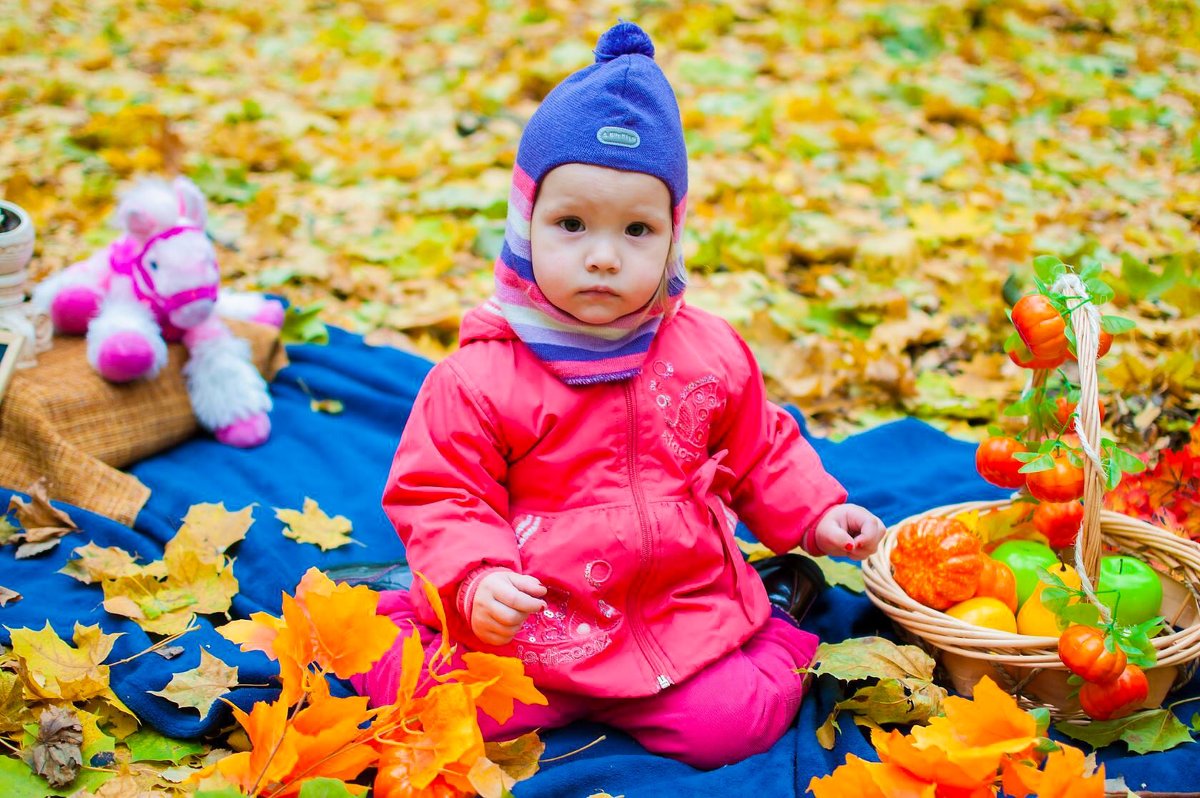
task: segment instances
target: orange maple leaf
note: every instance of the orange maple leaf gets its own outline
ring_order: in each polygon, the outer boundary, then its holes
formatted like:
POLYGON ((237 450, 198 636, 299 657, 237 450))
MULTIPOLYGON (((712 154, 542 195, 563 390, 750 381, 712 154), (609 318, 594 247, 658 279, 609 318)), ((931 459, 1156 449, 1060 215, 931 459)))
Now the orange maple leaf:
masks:
POLYGON ((301 602, 310 621, 316 662, 342 679, 365 672, 390 649, 400 630, 390 618, 375 614, 380 596, 368 587, 333 583, 324 573, 311 568, 297 588, 297 601, 301 602))
POLYGON ((375 798, 465 798, 474 794, 474 789, 458 789, 449 782, 445 776, 440 776, 422 787, 417 787, 410 781, 415 762, 415 753, 410 745, 395 742, 384 746, 380 756, 377 773, 373 785, 373 794, 375 798))
POLYGON ((378 753, 368 742, 372 734, 359 726, 372 715, 365 697, 336 698, 329 695, 328 688, 323 679, 310 695, 312 703, 288 718, 288 704, 281 699, 273 703, 258 702, 248 714, 235 707, 233 713, 244 729, 252 745, 252 750, 225 757, 201 773, 201 777, 213 769, 248 795, 269 794, 276 798, 286 798, 297 795, 306 780, 323 777, 345 780, 353 779, 377 761, 378 753))
POLYGON ((936 785, 913 776, 902 768, 893 764, 868 762, 853 755, 848 755, 845 764, 839 766, 831 775, 811 779, 807 788, 818 798, 844 798, 851 795, 857 798, 936 798, 936 785))
POLYGON ((538 691, 532 679, 525 674, 523 663, 517 658, 500 656, 484 652, 468 652, 462 656, 466 669, 452 671, 443 678, 453 679, 468 686, 478 708, 500 723, 504 723, 510 719, 513 713, 514 699, 526 704, 547 705, 547 698, 538 691))
POLYGON ((954 696, 948 697, 943 704, 944 718, 933 718, 951 725, 956 735, 968 746, 986 746, 998 743, 1008 749, 1021 740, 1035 742, 1038 735, 1037 720, 1029 713, 1021 709, 1013 697, 999 688, 991 678, 985 676, 974 687, 972 700, 954 696))
POLYGON ((1016 761, 1006 764, 1003 776, 1003 786, 1007 793, 1017 795, 1035 795, 1039 798, 1102 798, 1106 794, 1104 783, 1104 768, 1101 764, 1094 772, 1090 772, 1086 759, 1082 751, 1071 746, 1064 746, 1046 756, 1044 768, 1040 771, 1032 761, 1016 761))
POLYGON ((976 751, 965 748, 959 740, 939 734, 925 734, 919 741, 915 733, 926 729, 917 726, 911 735, 904 735, 897 731, 882 733, 877 730, 872 733, 872 742, 880 756, 881 761, 903 769, 920 781, 935 784, 939 787, 939 795, 951 790, 964 792, 969 795, 992 784, 1002 756, 993 752, 976 751))
POLYGON ((467 687, 456 682, 436 685, 412 705, 424 733, 412 742, 414 767, 410 777, 412 783, 420 788, 428 785, 451 764, 462 763, 468 768, 485 753, 484 744, 478 724, 475 706, 467 687))
POLYGON ((237 620, 225 624, 217 629, 222 636, 241 647, 242 651, 260 651, 275 660, 274 644, 276 637, 285 626, 281 619, 264 612, 256 612, 251 615, 249 619, 237 620))
POLYGON ((311 568, 300 581, 294 597, 285 594, 282 599, 282 619, 264 613, 255 613, 250 619, 231 622, 217 629, 224 637, 240 645, 243 651, 258 650, 279 661, 283 695, 287 703, 295 703, 322 676, 308 670, 311 663, 342 678, 365 672, 390 648, 400 630, 389 618, 375 614, 379 595, 369 588, 335 583, 316 568, 311 568))
POLYGON ((247 795, 257 795, 259 788, 275 788, 294 767, 298 759, 293 741, 287 739, 288 704, 280 700, 272 703, 257 702, 248 714, 235 706, 232 713, 246 732, 252 746, 250 751, 236 753, 220 760, 192 777, 199 780, 215 770, 247 795))
POLYGON ((441 632, 441 642, 435 660, 439 662, 446 662, 451 655, 452 648, 447 631, 448 627, 444 607, 440 595, 432 582, 418 572, 414 571, 414 576, 420 579, 423 591, 438 621, 439 628, 441 632))

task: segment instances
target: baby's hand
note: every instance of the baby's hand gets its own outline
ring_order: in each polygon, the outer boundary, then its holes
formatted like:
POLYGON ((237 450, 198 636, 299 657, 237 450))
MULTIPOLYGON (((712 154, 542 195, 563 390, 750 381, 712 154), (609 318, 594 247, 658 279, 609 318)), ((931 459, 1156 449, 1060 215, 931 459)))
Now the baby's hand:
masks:
POLYGON ((482 641, 491 645, 503 645, 511 640, 530 614, 542 611, 547 604, 539 598, 547 593, 546 588, 534 577, 505 570, 497 570, 484 575, 476 588, 472 603, 470 623, 473 632, 482 641))
POLYGON ((864 559, 876 550, 885 530, 883 522, 863 507, 852 504, 841 504, 830 508, 820 519, 815 530, 815 542, 818 549, 826 555, 848 556, 856 560, 864 559))

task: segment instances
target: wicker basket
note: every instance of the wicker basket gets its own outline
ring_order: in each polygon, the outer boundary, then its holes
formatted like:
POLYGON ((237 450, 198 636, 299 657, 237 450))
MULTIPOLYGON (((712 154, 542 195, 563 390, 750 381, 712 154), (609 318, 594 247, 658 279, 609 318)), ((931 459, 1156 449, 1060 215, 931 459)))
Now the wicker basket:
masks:
MULTIPOLYGON (((971 625, 914 601, 893 579, 890 558, 900 527, 924 517, 946 517, 973 510, 984 510, 1007 506, 1009 500, 946 505, 911 517, 889 528, 879 548, 863 564, 868 596, 902 631, 937 657, 957 692, 970 696, 976 683, 985 675, 1017 697, 1023 708, 1046 707, 1057 720, 1084 717, 1067 681, 1070 674, 1057 656, 1057 638, 1022 635, 971 625)), ((1146 522, 1102 509, 1104 481, 1099 464, 1084 456, 1085 514, 1076 545, 1076 564, 1086 586, 1094 584, 1103 547, 1134 555, 1159 568, 1163 589, 1162 613, 1172 630, 1151 640, 1157 652, 1157 664, 1146 672, 1150 687, 1145 707, 1159 707, 1169 691, 1187 682, 1195 671, 1200 652, 1200 545, 1173 535, 1146 522)), ((1100 433, 1095 365, 1099 331, 1098 314, 1089 303, 1073 310, 1071 321, 1077 335, 1081 392, 1077 430, 1086 451, 1099 452, 1100 433)))

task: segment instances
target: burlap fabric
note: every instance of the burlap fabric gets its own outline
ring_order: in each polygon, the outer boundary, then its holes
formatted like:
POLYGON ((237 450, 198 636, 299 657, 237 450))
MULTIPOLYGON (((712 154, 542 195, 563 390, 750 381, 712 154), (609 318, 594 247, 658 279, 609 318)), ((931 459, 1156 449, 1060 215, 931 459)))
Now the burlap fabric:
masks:
MULTIPOLYGON (((119 469, 183 441, 200 429, 190 406, 181 369, 188 353, 181 344, 169 345, 169 362, 155 379, 122 385, 109 384, 86 361, 86 344, 83 338, 57 337, 52 348, 38 356, 37 366, 17 371, 0 402, 0 486, 24 491, 42 476, 48 477, 50 497, 99 513, 130 526, 151 493, 144 483, 119 469)), ((233 332, 249 341, 255 366, 269 381, 288 361, 276 328, 255 323, 228 321, 233 332)))

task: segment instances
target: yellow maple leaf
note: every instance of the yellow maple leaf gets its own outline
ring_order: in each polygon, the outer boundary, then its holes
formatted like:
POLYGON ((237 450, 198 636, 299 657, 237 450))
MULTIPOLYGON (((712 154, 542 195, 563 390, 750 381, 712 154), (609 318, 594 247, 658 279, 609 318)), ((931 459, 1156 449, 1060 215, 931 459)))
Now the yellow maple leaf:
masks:
POLYGON ((105 580, 134 575, 141 572, 144 567, 137 564, 135 556, 124 550, 117 547, 102 548, 90 542, 73 550, 76 559, 69 560, 59 572, 86 584, 91 584, 105 580))
POLYGON ((75 625, 72 646, 60 638, 47 620, 43 629, 36 631, 28 629, 10 629, 12 651, 21 661, 21 675, 30 698, 59 699, 70 701, 81 701, 96 697, 115 698, 109 687, 109 667, 103 664, 120 634, 104 634, 98 626, 75 625))
POLYGON ((200 649, 200 664, 189 670, 175 673, 167 685, 160 690, 147 691, 162 697, 182 708, 190 707, 196 709, 202 718, 206 716, 214 703, 222 696, 234 688, 238 682, 238 671, 236 667, 232 667, 205 650, 200 649))
POLYGON ((226 552, 229 547, 243 539, 253 524, 253 505, 249 505, 238 511, 228 511, 222 503, 203 503, 191 506, 180 528, 164 548, 164 560, 176 549, 193 549, 202 559, 214 559, 226 552))
POLYGON ((194 615, 192 608, 197 602, 196 596, 185 590, 174 589, 156 578, 142 574, 107 581, 103 583, 105 598, 102 605, 108 613, 129 617, 147 632, 166 635, 182 633, 187 627, 194 615))
POLYGON ((303 511, 288 509, 274 508, 276 517, 286 525, 283 531, 284 536, 297 541, 317 545, 323 550, 329 550, 354 542, 349 536, 352 529, 351 521, 343 516, 330 517, 322 511, 315 500, 305 497, 303 511))
POLYGON ((186 592, 196 598, 192 610, 199 613, 214 613, 225 612, 231 606, 232 598, 238 593, 239 585, 233 573, 233 563, 226 557, 218 554, 215 559, 208 559, 203 551, 176 548, 163 554, 167 573, 165 584, 173 589, 186 592))
POLYGON ((984 215, 978 208, 971 206, 961 206, 950 209, 940 209, 928 203, 908 209, 908 215, 914 226, 918 239, 923 241, 950 242, 979 238, 992 230, 992 220, 984 215))
POLYGON ((141 627, 151 633, 167 635, 182 633, 189 625, 195 613, 218 613, 227 611, 239 588, 228 558, 218 553, 211 559, 208 551, 185 547, 173 547, 164 554, 165 579, 143 573, 104 581, 103 587, 106 598, 103 605, 108 612, 132 618, 141 627))

